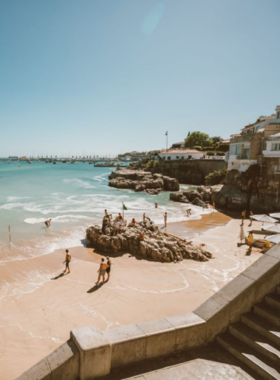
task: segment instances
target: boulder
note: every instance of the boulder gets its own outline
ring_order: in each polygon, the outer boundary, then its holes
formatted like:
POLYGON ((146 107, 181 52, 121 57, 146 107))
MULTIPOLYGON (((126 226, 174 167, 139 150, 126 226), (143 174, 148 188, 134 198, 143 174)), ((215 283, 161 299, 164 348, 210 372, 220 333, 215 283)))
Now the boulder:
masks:
POLYGON ((177 192, 170 193, 170 200, 175 201, 173 202, 189 203, 188 199, 186 197, 183 192, 179 191, 177 192))
POLYGON ((109 181, 108 185, 112 187, 123 189, 133 189, 138 192, 140 191, 153 190, 155 191, 148 193, 156 194, 162 190, 169 191, 179 191, 179 183, 177 179, 164 176, 160 174, 153 174, 140 170, 121 169, 113 171, 109 176, 109 181), (158 192, 154 192, 157 190, 158 192))
POLYGON ((106 219, 106 224, 104 229, 96 225, 88 228, 86 231, 86 236, 91 245, 102 252, 107 253, 129 252, 133 255, 154 261, 167 262, 177 262, 186 259, 191 259, 199 261, 206 261, 212 257, 211 253, 205 251, 200 247, 194 246, 179 238, 160 231, 156 225, 152 221, 147 218, 145 222, 141 222, 135 226, 122 228, 120 233, 114 236, 114 230, 111 229, 110 218, 106 219))

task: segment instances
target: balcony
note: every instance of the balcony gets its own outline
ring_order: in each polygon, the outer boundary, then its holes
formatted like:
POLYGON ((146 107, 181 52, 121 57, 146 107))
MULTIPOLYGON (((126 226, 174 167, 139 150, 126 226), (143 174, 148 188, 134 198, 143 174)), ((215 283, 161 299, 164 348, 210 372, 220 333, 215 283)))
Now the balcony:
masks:
POLYGON ((250 142, 252 139, 252 135, 238 135, 240 136, 235 136, 230 139, 230 144, 239 143, 250 142))

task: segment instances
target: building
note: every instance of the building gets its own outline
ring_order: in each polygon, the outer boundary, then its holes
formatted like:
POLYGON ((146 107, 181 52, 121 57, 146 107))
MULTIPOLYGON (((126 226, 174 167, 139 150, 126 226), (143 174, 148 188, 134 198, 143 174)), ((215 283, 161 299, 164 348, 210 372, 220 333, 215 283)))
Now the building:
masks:
POLYGON ((165 150, 159 153, 159 157, 164 160, 168 161, 168 160, 172 161, 177 160, 181 160, 186 159, 184 160, 193 159, 199 159, 204 157, 204 153, 194 149, 174 149, 170 148, 172 149, 165 150))
POLYGON ((172 144, 171 149, 183 149, 185 146, 185 141, 181 141, 183 142, 179 142, 172 144))
POLYGON ((242 129, 240 134, 231 135, 230 142, 230 147, 228 159, 228 170, 232 170, 235 169, 242 172, 247 170, 249 166, 262 162, 263 157, 280 157, 280 110, 280 106, 276 106, 276 114, 269 116, 262 116, 254 123, 246 126, 242 129), (278 148, 279 152, 277 153, 278 148))

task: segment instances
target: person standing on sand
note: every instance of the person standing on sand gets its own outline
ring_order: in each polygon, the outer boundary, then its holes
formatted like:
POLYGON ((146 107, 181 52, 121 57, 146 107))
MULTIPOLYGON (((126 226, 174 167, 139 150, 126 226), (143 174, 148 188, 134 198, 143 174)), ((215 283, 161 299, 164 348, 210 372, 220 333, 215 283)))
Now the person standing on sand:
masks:
POLYGON ((254 215, 252 211, 250 211, 249 215, 250 225, 249 223, 248 227, 251 227, 253 220, 253 215, 254 215))
POLYGON ((101 260, 101 263, 98 271, 97 272, 99 273, 97 283, 96 281, 96 285, 99 285, 99 283, 102 276, 103 283, 104 285, 105 281, 105 277, 107 266, 106 262, 105 264, 105 260, 103 257, 101 260))
POLYGON ((158 204, 159 203, 155 202, 155 208, 158 208, 158 204))
POLYGON ((111 266, 111 262, 109 257, 106 257, 107 261, 107 269, 106 267, 107 279, 106 281, 107 283, 110 279, 111 266))
POLYGON ((71 260, 71 255, 69 253, 68 249, 66 249, 66 254, 65 261, 62 263, 65 263, 65 269, 63 273, 65 274, 70 273, 70 269, 69 265, 71 260))
POLYGON ((164 215, 164 227, 167 227, 167 212, 165 212, 164 215))
POLYGON ((146 216, 144 212, 143 214, 143 221, 145 224, 146 220, 146 216))
POLYGON ((252 250, 252 245, 254 240, 254 236, 252 232, 249 232, 249 234, 247 240, 249 247, 248 254, 251 254, 252 250))

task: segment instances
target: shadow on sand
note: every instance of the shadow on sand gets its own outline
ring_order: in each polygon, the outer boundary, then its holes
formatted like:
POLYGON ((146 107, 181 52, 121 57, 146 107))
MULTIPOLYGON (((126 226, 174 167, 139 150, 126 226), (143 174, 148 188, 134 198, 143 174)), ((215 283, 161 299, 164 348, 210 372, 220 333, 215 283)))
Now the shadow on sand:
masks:
POLYGON ((96 291, 102 287, 103 283, 101 283, 98 285, 96 284, 91 288, 86 292, 88 293, 92 293, 96 291))
POLYGON ((63 271, 62 273, 53 278, 50 279, 52 280, 56 280, 64 276, 65 275, 67 275, 68 273, 65 274, 63 271))

